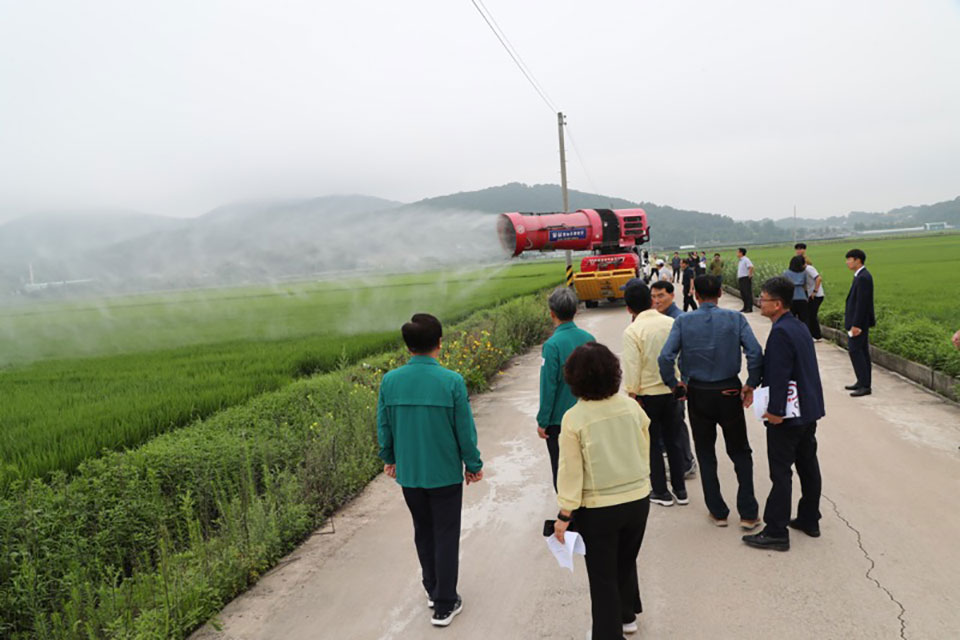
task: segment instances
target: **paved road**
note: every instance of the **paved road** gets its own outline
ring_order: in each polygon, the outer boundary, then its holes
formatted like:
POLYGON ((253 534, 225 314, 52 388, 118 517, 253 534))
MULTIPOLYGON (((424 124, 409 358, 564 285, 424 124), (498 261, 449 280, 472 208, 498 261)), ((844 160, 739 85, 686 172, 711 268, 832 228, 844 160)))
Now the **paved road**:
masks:
MULTIPOLYGON (((708 521, 698 480, 688 484, 690 506, 653 507, 638 564, 645 609, 638 638, 960 638, 960 409, 881 369, 874 372, 874 396, 852 400, 841 388, 853 378, 847 353, 828 343, 817 344, 828 414, 819 428, 820 458, 824 480, 822 538, 794 535, 790 553, 757 551, 742 545, 738 528, 716 529, 708 521)), ((543 520, 557 512, 545 448, 535 433, 539 350, 514 360, 490 392, 473 399, 487 479, 465 489, 460 589, 466 608, 448 629, 432 628, 419 580, 410 520, 397 485, 382 475, 334 518, 335 534, 317 533, 247 593, 228 605, 221 614, 222 632, 206 628, 194 635, 195 640, 407 639, 434 638, 477 639, 582 638, 589 625, 589 597, 582 559, 572 574, 557 568, 540 535, 543 520)), ((583 311, 577 322, 617 351, 628 316, 622 307, 583 311)), ((769 489, 763 425, 748 416, 760 505, 769 489)), ((734 504, 735 481, 730 461, 720 452, 721 482, 729 504, 734 504)), ((756 312, 749 317, 759 340, 764 343, 770 323, 756 312)), ((738 309, 740 301, 727 298, 721 304, 738 309)))

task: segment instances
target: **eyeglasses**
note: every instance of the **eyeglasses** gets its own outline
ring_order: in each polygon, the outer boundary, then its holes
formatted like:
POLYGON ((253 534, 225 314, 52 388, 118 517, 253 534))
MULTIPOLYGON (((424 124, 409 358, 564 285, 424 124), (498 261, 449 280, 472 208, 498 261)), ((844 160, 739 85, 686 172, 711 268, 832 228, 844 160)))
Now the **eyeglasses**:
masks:
POLYGON ((781 300, 778 298, 765 297, 762 297, 758 298, 759 303, 779 301, 781 300))

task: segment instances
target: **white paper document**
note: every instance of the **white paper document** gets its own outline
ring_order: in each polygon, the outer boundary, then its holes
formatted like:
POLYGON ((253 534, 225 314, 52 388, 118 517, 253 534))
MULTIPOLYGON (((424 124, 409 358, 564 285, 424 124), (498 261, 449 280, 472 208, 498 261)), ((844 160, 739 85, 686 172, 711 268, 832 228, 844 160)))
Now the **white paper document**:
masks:
MULTIPOLYGON (((752 407, 754 412, 755 417, 759 420, 763 420, 763 415, 767 412, 770 396, 770 391, 768 387, 761 386, 754 390, 753 401, 752 407)), ((788 386, 785 418, 796 418, 800 417, 799 399, 798 395, 797 384, 795 381, 789 381, 788 386)))
POLYGON ((573 557, 574 553, 585 555, 586 551, 584 542, 582 538, 578 533, 566 531, 564 535, 564 543, 562 543, 553 535, 547 537, 546 542, 549 549, 555 557, 561 567, 566 568, 573 572, 573 557))

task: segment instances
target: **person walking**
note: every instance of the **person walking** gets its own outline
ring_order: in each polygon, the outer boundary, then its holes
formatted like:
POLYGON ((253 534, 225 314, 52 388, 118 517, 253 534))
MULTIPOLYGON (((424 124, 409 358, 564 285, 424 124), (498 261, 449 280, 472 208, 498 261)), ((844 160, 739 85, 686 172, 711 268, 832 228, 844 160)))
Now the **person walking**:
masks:
POLYGON ((761 288, 760 312, 773 323, 765 348, 763 382, 769 389, 769 402, 764 416, 770 477, 772 486, 766 502, 763 517, 765 527, 760 533, 743 536, 743 541, 751 547, 786 551, 790 548, 788 527, 801 531, 812 537, 819 537, 820 503, 822 482, 817 453, 818 445, 816 437, 817 421, 825 416, 824 401, 815 348, 806 326, 790 312, 793 293, 793 282, 781 277, 768 279, 761 288), (796 467, 801 489, 796 518, 791 521, 792 466, 796 467), (787 400, 795 392, 799 406, 799 417, 786 417, 787 400))
POLYGON ((808 327, 815 342, 822 342, 822 333, 818 315, 819 310, 823 303, 825 295, 821 276, 808 257, 804 255, 806 262, 806 291, 808 298, 808 327))
POLYGON ((681 272, 681 259, 678 252, 675 251, 672 257, 671 262, 671 266, 674 277, 674 282, 680 282, 681 272))
POLYGON ((848 333, 848 350, 856 377, 856 382, 845 387, 853 398, 872 394, 872 365, 869 350, 869 329, 876 324, 874 309, 874 285, 872 275, 865 267, 866 255, 862 250, 852 249, 846 253, 846 265, 855 273, 845 304, 844 326, 848 333))
POLYGON ((661 377, 679 398, 686 397, 705 501, 713 523, 718 526, 726 526, 729 509, 723 499, 717 474, 716 441, 718 423, 722 430, 727 454, 733 462, 738 481, 737 506, 742 530, 751 530, 759 526, 758 505, 754 494, 752 453, 747 436, 744 408, 752 403, 753 389, 759 384, 763 367, 762 350, 745 318, 735 311, 723 309, 718 306, 721 290, 719 281, 711 276, 702 276, 695 281, 695 290, 701 305, 698 310, 683 314, 675 320, 669 336, 658 358, 661 377), (745 386, 740 382, 741 352, 746 355, 748 374, 745 386), (675 366, 680 355, 679 366, 684 382, 676 378, 675 366))
POLYGON ((690 307, 694 310, 698 309, 694 296, 694 288, 693 284, 696 277, 694 269, 692 265, 692 259, 683 259, 681 262, 681 267, 683 271, 682 283, 684 299, 683 304, 683 311, 686 312, 690 307))
POLYGON ((747 248, 739 248, 737 252, 738 258, 738 266, 737 271, 738 281, 738 285, 743 304, 742 313, 750 313, 753 309, 753 301, 752 280, 754 271, 754 267, 752 261, 746 257, 747 252, 747 248))
POLYGON ((804 257, 800 255, 796 255, 791 258, 788 269, 783 272, 783 277, 790 281, 794 286, 794 292, 790 307, 792 313, 806 325, 808 322, 808 312, 809 308, 808 299, 806 288, 807 277, 806 272, 806 265, 804 257))
POLYGON ((437 361, 441 346, 442 326, 439 320, 430 314, 418 313, 402 326, 401 333, 411 355, 408 363, 385 374, 380 385, 377 412, 377 429, 380 457, 384 463, 384 472, 399 484, 413 521, 414 538, 429 606, 434 609, 431 621, 434 626, 448 626, 464 606, 457 592, 463 485, 483 480, 483 465, 477 445, 477 434, 463 376, 441 366, 437 361))
POLYGON ((683 505, 689 504, 684 478, 683 453, 678 441, 676 417, 676 400, 672 392, 661 380, 657 359, 675 320, 653 309, 650 288, 641 284, 626 288, 624 297, 625 303, 634 318, 623 334, 622 366, 623 370, 623 386, 628 395, 636 399, 649 418, 651 491, 650 502, 664 506, 683 505), (669 463, 672 492, 668 491, 663 456, 665 450, 669 463))
MULTIPOLYGON (((692 451, 689 432, 686 422, 686 400, 680 399, 677 404, 675 421, 677 425, 677 441, 683 452, 684 475, 685 479, 692 479, 696 474, 697 465, 692 451)), ((651 285, 651 295, 654 308, 659 312, 670 317, 674 320, 683 313, 675 303, 674 288, 671 282, 658 282, 651 285)))
POLYGON ((590 591, 593 640, 622 640, 623 634, 638 631, 637 616, 642 610, 637 573, 637 559, 643 540, 650 505, 649 420, 635 401, 619 393, 621 370, 616 356, 604 345, 590 342, 576 348, 564 366, 564 376, 578 401, 563 417, 560 439, 560 469, 558 479, 558 514, 554 530, 556 536, 562 543, 570 521, 574 520, 586 546, 586 567, 590 591))
POLYGON ((543 344, 540 374, 539 410, 536 417, 538 436, 546 442, 551 465, 553 485, 556 491, 559 453, 559 440, 562 418, 565 412, 577 402, 563 376, 563 365, 575 348, 587 342, 596 340, 591 334, 577 327, 573 320, 578 306, 578 300, 573 290, 567 287, 556 287, 548 298, 550 317, 555 328, 551 337, 543 344))

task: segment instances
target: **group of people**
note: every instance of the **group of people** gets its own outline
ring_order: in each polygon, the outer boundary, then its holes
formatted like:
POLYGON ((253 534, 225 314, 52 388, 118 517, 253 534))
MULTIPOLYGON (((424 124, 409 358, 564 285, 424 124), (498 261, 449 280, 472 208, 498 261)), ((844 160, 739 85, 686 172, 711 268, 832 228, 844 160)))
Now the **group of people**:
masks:
MULTIPOLYGON (((773 323, 764 349, 760 346, 744 315, 720 307, 721 280, 712 273, 693 277, 690 289, 698 307, 686 314, 675 305, 672 281, 634 279, 625 286, 624 297, 631 319, 624 330, 621 357, 574 323, 579 301, 571 288, 557 288, 547 301, 555 331, 542 347, 537 433, 546 443, 559 508, 552 532, 562 542, 567 531, 576 530, 585 542, 594 640, 618 639, 637 630, 637 615, 642 611, 637 565, 651 503, 665 507, 690 504, 685 480, 696 474, 685 418, 688 414, 709 523, 726 528, 730 510, 723 496, 717 472, 716 438, 719 427, 737 478, 736 507, 744 543, 754 548, 788 551, 791 529, 819 538, 821 479, 817 454, 816 425, 826 412, 813 338, 796 305, 799 278, 780 276, 764 281, 758 302, 761 313, 773 323), (753 461, 744 412, 753 402, 754 390, 763 383, 769 398, 764 414, 771 489, 761 516, 753 485, 753 461), (795 517, 791 518, 792 468, 796 469, 802 490, 795 517), (741 381, 741 356, 746 355, 747 381, 741 381)), ((462 486, 483 480, 484 472, 464 379, 438 364, 443 328, 430 314, 416 314, 400 329, 411 355, 409 362, 383 376, 378 399, 378 436, 385 473, 398 480, 413 521, 415 543, 432 624, 447 627, 464 606, 457 589, 462 486)), ((846 323, 858 382, 850 390, 869 392, 869 354, 857 350, 873 323, 872 279, 863 266, 866 256, 856 249, 847 253, 847 263, 856 273, 847 304, 846 323)))
MULTIPOLYGON (((855 273, 845 302, 844 327, 848 334, 848 350, 856 378, 855 382, 845 387, 854 398, 872 394, 872 366, 869 349, 869 331, 876 323, 873 295, 873 277, 865 267, 866 253, 859 249, 851 249, 845 256, 847 267, 855 273)), ((790 312, 807 327, 814 341, 819 343, 822 339, 822 332, 819 320, 819 310, 825 298, 822 276, 812 263, 807 253, 807 243, 800 242, 795 244, 795 252, 782 276, 793 284, 793 294, 790 304, 790 312)), ((751 313, 753 308, 753 279, 754 267, 747 255, 747 249, 741 247, 738 251, 738 285, 743 304, 742 313, 751 313)))

